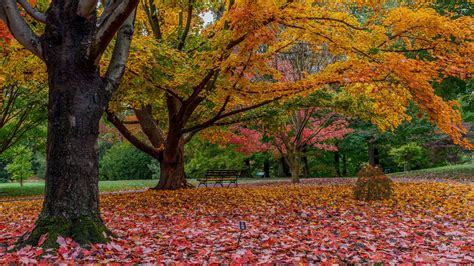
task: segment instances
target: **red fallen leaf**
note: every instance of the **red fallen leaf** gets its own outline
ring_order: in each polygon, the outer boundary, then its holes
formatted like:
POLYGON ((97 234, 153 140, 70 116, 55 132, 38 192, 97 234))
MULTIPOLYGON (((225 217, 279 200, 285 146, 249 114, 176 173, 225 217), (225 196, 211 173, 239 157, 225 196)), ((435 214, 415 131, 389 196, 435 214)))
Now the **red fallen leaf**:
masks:
POLYGON ((63 247, 67 246, 67 242, 66 241, 62 236, 58 236, 57 240, 56 242, 62 247, 63 247))
POLYGON ((46 233, 42 235, 41 234, 40 238, 38 242, 38 246, 42 246, 42 245, 45 241, 47 238, 48 233, 46 233))
POLYGON ((37 249, 34 254, 35 254, 36 258, 37 257, 43 254, 43 250, 41 249, 37 249))
POLYGON ((62 256, 68 252, 67 248, 63 246, 62 246, 58 249, 58 253, 62 256))
POLYGON ((20 257, 20 262, 24 264, 28 264, 29 262, 29 258, 27 257, 20 257))

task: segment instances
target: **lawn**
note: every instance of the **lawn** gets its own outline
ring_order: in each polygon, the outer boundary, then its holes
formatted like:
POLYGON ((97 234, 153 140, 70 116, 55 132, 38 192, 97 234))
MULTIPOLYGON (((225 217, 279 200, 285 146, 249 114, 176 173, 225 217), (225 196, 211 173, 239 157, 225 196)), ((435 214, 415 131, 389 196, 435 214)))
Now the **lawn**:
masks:
POLYGON ((394 177, 415 177, 436 178, 440 178, 461 179, 459 178, 468 179, 472 179, 474 176, 474 163, 470 163, 468 164, 464 164, 452 165, 434 168, 425 169, 403 172, 389 174, 389 176, 394 177))
MULTIPOLYGON (((39 181, 37 182, 25 182, 22 188, 19 183, 0 183, 0 198, 26 197, 39 196, 43 195, 44 191, 44 182, 39 181)), ((124 191, 127 190, 137 190, 149 188, 155 186, 159 180, 122 180, 118 181, 99 181, 99 190, 102 192, 124 191)))
MULTIPOLYGON (((23 186, 18 183, 0 183, 0 199, 12 198, 21 197, 33 197, 42 196, 44 193, 44 182, 39 181, 37 182, 25 182, 23 186)), ((141 190, 156 186, 158 180, 131 180, 109 181, 99 181, 99 188, 100 192, 130 191, 131 190, 141 190)), ((259 179, 255 178, 253 179, 241 179, 238 183, 250 183, 266 181, 270 180, 272 181, 276 181, 289 180, 287 179, 280 178, 264 179, 259 179)), ((195 180, 189 180, 190 184, 196 185, 199 183, 195 180)))
POLYGON ((301 185, 275 184, 266 187, 256 184, 238 188, 215 188, 172 191, 149 191, 138 193, 101 195, 101 209, 104 220, 115 235, 114 241, 104 245, 95 245, 89 250, 82 249, 69 239, 59 238, 60 247, 57 252, 41 257, 47 252, 39 248, 26 247, 16 252, 6 253, 8 246, 13 244, 20 235, 32 228, 36 217, 41 208, 41 201, 15 202, 0 203, 0 244, 0 263, 18 262, 101 263, 121 262, 126 263, 291 263, 366 263, 383 261, 387 263, 474 263, 472 255, 472 241, 474 235, 470 227, 473 217, 472 212, 467 212, 472 203, 474 186, 470 184, 429 182, 417 183, 396 183, 393 198, 387 201, 366 203, 352 199, 351 185, 342 183, 321 186, 309 181, 301 185), (239 221, 245 221, 247 225, 238 246, 239 231, 239 221))

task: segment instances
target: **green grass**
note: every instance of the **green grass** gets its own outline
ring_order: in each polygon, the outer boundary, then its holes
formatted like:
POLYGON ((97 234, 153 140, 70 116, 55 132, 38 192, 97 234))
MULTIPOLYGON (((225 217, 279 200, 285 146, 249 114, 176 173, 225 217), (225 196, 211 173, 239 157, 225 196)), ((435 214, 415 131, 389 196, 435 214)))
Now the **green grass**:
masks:
MULTIPOLYGON (((43 195, 44 191, 44 182, 39 181, 37 182, 25 182, 22 188, 19 183, 0 183, 0 198, 28 197, 37 196, 43 195)), ((159 180, 122 180, 118 181, 99 181, 99 188, 100 192, 108 192, 130 190, 136 190, 149 188, 155 186, 159 180)))
MULTIPOLYGON (((44 192, 44 182, 39 181, 37 182, 25 182, 22 188, 19 183, 0 183, 0 199, 20 197, 35 197, 42 196, 44 192)), ((100 192, 109 192, 120 191, 135 190, 146 189, 157 185, 158 180, 154 179, 155 180, 131 180, 109 181, 99 181, 99 188, 100 192)), ((252 178, 254 179, 242 179, 238 181, 241 183, 250 183, 262 181, 266 181, 273 180, 271 181, 288 180, 288 179, 275 178, 269 179, 252 178)), ((190 183, 194 185, 198 185, 198 182, 195 180, 189 180, 190 183)))
POLYGON ((474 176, 474 163, 470 163, 468 164, 451 165, 440 167, 403 172, 389 174, 389 176, 396 177, 410 177, 417 176, 438 177, 440 178, 451 177, 453 178, 474 176))

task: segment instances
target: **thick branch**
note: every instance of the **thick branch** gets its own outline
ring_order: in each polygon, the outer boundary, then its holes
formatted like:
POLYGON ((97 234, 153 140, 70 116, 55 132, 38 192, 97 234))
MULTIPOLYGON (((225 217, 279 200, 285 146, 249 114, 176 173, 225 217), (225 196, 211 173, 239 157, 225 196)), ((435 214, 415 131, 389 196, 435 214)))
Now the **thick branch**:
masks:
POLYGON ((80 0, 78 4, 78 6, 76 14, 86 19, 90 19, 95 11, 97 6, 98 0, 80 0))
POLYGON ((136 11, 133 11, 118 32, 117 39, 113 53, 112 58, 106 73, 107 85, 106 83, 105 89, 106 97, 111 97, 114 92, 116 91, 119 86, 119 84, 125 70, 126 64, 128 60, 129 52, 133 34, 135 15, 136 11))
POLYGON ((18 0, 18 2, 29 15, 35 19, 43 23, 46 23, 46 18, 45 14, 40 12, 31 6, 27 0, 18 0))
POLYGON ((140 123, 140 125, 143 131, 148 138, 150 142, 155 148, 159 148, 160 146, 164 144, 164 135, 161 129, 157 124, 153 118, 152 114, 152 110, 151 106, 147 106, 141 109, 133 109, 140 123))
POLYGON ((116 115, 109 111, 107 111, 107 119, 118 129, 122 136, 123 136, 131 143, 136 147, 142 151, 146 153, 155 158, 159 158, 160 154, 160 151, 148 145, 140 140, 132 134, 116 115))
POLYGON ((90 53, 90 59, 94 60, 98 58, 103 52, 107 46, 113 38, 115 34, 137 6, 140 0, 123 0, 109 13, 104 14, 101 18, 98 27, 90 53))
POLYGON ((19 10, 16 4, 16 0, 2 0, 0 3, 0 17, 6 24, 13 35, 23 46, 29 50, 34 54, 40 58, 44 60, 40 41, 38 37, 32 30, 21 15, 19 10))

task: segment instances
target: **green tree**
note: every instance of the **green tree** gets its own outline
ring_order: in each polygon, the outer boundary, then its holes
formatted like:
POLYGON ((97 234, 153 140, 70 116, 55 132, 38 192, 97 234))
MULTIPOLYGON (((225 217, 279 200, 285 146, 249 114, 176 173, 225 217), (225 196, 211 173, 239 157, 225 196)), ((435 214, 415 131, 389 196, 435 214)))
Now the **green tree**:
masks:
POLYGON ((399 166, 403 167, 405 171, 411 170, 413 168, 418 168, 424 164, 426 159, 426 153, 424 149, 412 141, 411 143, 406 144, 399 147, 391 149, 389 153, 394 159, 399 166))
POLYGON ((9 174, 11 179, 15 180, 20 182, 21 186, 23 186, 23 180, 25 180, 33 175, 32 164, 32 160, 33 154, 31 150, 26 147, 16 147, 9 150, 8 158, 13 158, 12 161, 7 164, 6 169, 9 174))

